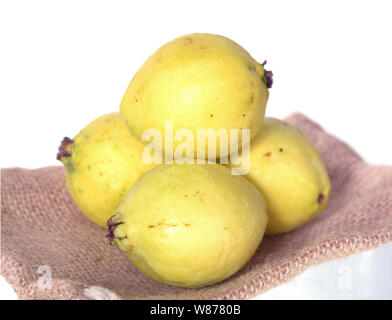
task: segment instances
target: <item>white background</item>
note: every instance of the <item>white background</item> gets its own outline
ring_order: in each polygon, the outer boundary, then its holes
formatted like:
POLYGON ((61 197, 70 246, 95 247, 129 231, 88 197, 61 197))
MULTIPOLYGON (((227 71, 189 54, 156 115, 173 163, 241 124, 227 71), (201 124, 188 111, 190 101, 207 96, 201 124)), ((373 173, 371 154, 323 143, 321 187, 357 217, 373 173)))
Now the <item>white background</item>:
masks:
MULTIPOLYGON (((217 33, 229 37, 244 47, 260 62, 267 60, 267 67, 274 72, 274 83, 267 109, 267 116, 283 117, 297 110, 314 119, 330 132, 349 143, 367 161, 373 164, 392 164, 392 44, 391 37, 392 25, 390 1, 162 1, 22 1, 12 0, 0 2, 0 111, 1 149, 0 164, 1 168, 18 166, 32 168, 59 164, 55 159, 59 142, 63 136, 73 136, 90 121, 102 114, 117 110, 124 91, 133 75, 148 56, 164 43, 180 35, 195 32, 217 33)), ((1 282, 1 297, 11 297, 11 291, 1 282)), ((387 264, 392 259, 391 250, 384 249, 387 264)), ((281 298, 289 293, 288 289, 281 289, 281 298)), ((323 273, 321 269, 314 277, 323 273)))

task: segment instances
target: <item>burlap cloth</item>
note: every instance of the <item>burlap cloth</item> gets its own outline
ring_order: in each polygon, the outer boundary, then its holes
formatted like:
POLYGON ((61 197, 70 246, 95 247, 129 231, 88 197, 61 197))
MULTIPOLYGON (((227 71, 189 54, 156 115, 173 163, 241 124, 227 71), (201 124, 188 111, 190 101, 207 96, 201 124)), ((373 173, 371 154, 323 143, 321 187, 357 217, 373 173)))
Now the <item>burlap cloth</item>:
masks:
POLYGON ((138 272, 124 254, 116 246, 110 246, 105 238, 105 231, 85 218, 72 201, 64 183, 64 168, 59 166, 30 170, 18 168, 2 169, 1 182, 2 186, 1 195, 1 273, 12 286, 21 299, 206 299, 246 299, 289 280, 312 265, 373 248, 392 240, 392 166, 372 166, 364 163, 354 151, 344 143, 326 133, 316 124, 302 115, 294 114, 286 119, 302 130, 315 144, 324 158, 332 183, 332 193, 328 208, 315 220, 292 232, 283 235, 266 237, 249 263, 233 277, 219 284, 200 289, 181 289, 157 283, 138 272), (42 275, 49 266, 52 278, 51 287, 42 285, 42 275))

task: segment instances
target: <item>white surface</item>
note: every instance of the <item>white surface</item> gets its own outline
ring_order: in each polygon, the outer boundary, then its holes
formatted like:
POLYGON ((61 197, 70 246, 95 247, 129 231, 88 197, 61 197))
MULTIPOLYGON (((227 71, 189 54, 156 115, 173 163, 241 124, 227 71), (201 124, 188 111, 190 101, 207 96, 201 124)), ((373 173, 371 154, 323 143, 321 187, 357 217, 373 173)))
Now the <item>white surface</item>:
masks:
POLYGON ((272 289, 263 294, 258 295, 254 300, 293 299, 392 299, 392 278, 390 274, 392 267, 392 243, 388 243, 380 247, 341 259, 333 261, 309 268, 289 282, 272 289))
POLYGON ((16 294, 12 288, 1 275, 0 277, 0 300, 17 300, 18 298, 16 294))
MULTIPOLYGON (((387 1, 130 1, 1 1, 0 8, 0 105, 1 167, 19 166, 32 168, 59 164, 55 158, 60 139, 66 135, 72 137, 84 126, 99 115, 116 110, 130 79, 147 57, 162 44, 175 37, 192 32, 218 33, 230 37, 245 48, 259 61, 268 60, 267 67, 274 72, 274 82, 266 115, 283 117, 294 111, 299 111, 314 119, 329 131, 351 144, 364 159, 374 164, 392 164, 391 129, 392 104, 391 85, 392 63, 392 45, 389 34, 392 29, 391 2, 387 1)), ((334 268, 333 264, 313 268, 313 281, 322 281, 326 268, 334 268)), ((294 282, 293 287, 282 286, 269 294, 283 290, 282 297, 300 285, 294 282)), ((390 281, 391 275, 376 267, 369 276, 381 274, 390 281)), ((12 297, 12 292, 1 282, 1 297, 12 297)), ((391 263, 391 249, 386 249, 385 263, 391 263)))

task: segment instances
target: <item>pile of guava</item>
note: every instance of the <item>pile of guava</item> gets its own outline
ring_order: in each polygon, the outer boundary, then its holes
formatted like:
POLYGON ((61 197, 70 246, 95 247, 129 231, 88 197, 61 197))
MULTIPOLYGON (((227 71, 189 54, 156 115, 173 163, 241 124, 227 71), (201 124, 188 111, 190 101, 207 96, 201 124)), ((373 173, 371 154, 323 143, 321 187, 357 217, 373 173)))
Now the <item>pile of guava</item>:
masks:
POLYGON ((243 47, 226 37, 210 34, 189 34, 170 41, 150 56, 133 77, 121 101, 119 111, 104 115, 92 121, 72 139, 64 137, 56 157, 62 161, 66 170, 66 183, 73 200, 87 218, 106 229, 108 242, 116 244, 139 270, 156 281, 180 287, 197 288, 217 283, 233 275, 247 263, 259 246, 264 236, 284 233, 298 228, 318 215, 326 208, 330 195, 331 185, 323 160, 313 144, 294 126, 281 120, 264 116, 272 82, 272 72, 264 69, 265 63, 257 63, 243 47))

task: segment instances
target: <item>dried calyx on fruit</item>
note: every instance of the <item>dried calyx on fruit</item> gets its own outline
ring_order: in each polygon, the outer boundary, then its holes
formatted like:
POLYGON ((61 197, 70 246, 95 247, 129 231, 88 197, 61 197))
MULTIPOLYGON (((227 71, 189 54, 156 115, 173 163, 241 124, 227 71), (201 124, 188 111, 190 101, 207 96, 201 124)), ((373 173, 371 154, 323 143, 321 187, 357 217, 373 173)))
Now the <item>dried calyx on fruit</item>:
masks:
POLYGON ((67 137, 64 137, 59 147, 56 159, 62 161, 62 158, 71 156, 70 149, 69 151, 69 146, 73 144, 74 142, 73 140, 67 137))
MULTIPOLYGON (((273 75, 272 71, 268 71, 264 69, 263 83, 264 82, 266 84, 267 88, 271 88, 273 83, 273 75)), ((265 60, 262 64, 263 68, 266 65, 267 61, 265 60)))

